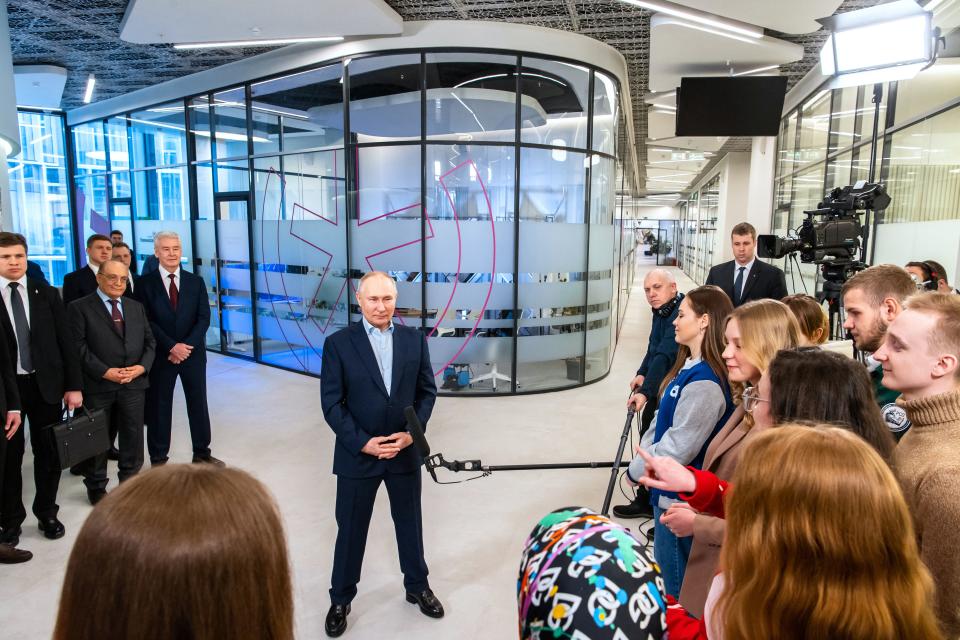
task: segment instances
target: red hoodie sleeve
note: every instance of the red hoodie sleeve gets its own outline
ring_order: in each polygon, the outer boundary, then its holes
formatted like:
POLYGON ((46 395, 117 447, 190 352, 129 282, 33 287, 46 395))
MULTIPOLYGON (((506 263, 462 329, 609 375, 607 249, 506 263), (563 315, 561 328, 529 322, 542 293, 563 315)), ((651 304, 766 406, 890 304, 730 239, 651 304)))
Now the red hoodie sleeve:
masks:
POLYGON ((724 518, 724 497, 730 486, 727 481, 720 480, 717 476, 710 472, 688 467, 693 472, 696 482, 696 487, 693 493, 679 493, 680 499, 685 501, 696 510, 720 518, 724 518))
POLYGON ((667 628, 670 640, 708 640, 705 622, 693 617, 671 596, 667 596, 667 610, 666 614, 667 628))

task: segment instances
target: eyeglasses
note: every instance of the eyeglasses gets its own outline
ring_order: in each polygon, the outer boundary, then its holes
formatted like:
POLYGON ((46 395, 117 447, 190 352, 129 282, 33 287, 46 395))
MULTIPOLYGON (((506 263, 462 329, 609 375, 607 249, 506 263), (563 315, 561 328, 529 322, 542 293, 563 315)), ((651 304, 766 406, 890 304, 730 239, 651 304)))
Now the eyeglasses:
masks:
POLYGON ((119 276, 111 274, 99 274, 110 284, 127 284, 130 278, 123 276, 119 276))
POLYGON ((759 398, 758 387, 747 387, 742 393, 742 398, 744 410, 748 413, 752 413, 757 406, 759 402, 769 402, 769 399, 759 398))

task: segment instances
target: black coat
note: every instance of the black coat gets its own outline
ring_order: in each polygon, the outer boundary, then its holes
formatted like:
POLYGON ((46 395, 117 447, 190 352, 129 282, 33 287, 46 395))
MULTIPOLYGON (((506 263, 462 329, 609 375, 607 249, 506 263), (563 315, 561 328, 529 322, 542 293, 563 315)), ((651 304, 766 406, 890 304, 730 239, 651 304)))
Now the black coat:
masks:
MULTIPOLYGON (((5 420, 7 411, 21 409, 18 387, 15 375, 16 371, 16 361, 12 359, 6 341, 0 339, 0 378, 3 388, 0 394, 0 420, 5 420)), ((3 476, 0 472, 0 486, 2 488, 3 476)), ((0 461, 0 470, 3 466, 3 461, 0 461)))
POLYGON ((103 301, 96 292, 70 304, 68 312, 80 355, 84 378, 84 392, 89 393, 103 393, 122 389, 145 389, 149 386, 148 375, 153 363, 155 352, 155 341, 143 306, 135 300, 123 297, 122 305, 125 329, 122 338, 114 328, 114 323, 103 301), (145 374, 124 385, 106 380, 102 376, 109 368, 134 366, 138 364, 147 369, 145 374))
POLYGON ((135 296, 144 306, 154 335, 157 342, 157 348, 164 359, 175 345, 182 342, 195 348, 185 363, 205 361, 205 336, 210 324, 210 306, 205 283, 201 277, 180 268, 180 285, 178 291, 178 305, 175 311, 171 306, 167 287, 159 270, 140 276, 136 282, 135 296))
POLYGON ((66 306, 76 300, 95 292, 98 287, 96 275, 88 265, 79 269, 64 276, 63 285, 63 301, 66 306))
MULTIPOLYGON (((777 267, 756 259, 747 277, 747 281, 744 285, 740 305, 750 300, 770 299, 779 300, 788 295, 784 272, 777 267)), ((718 286, 726 293, 732 302, 734 301, 733 288, 735 280, 735 270, 736 262, 732 260, 712 267, 705 284, 718 286)))
MULTIPOLYGON (((58 405, 66 391, 83 391, 83 380, 79 353, 64 305, 56 288, 29 277, 27 281, 28 310, 30 330, 30 349, 39 390, 44 402, 58 405)), ((14 360, 14 371, 16 367, 17 344, 15 330, 5 308, 0 315, 0 322, 8 351, 14 360)))
POLYGON ((385 389, 376 358, 363 326, 361 321, 335 333, 324 341, 321 371, 321 403, 325 419, 336 435, 333 473, 352 478, 377 477, 389 472, 396 473, 412 472, 422 463, 414 445, 407 447, 391 460, 381 460, 360 451, 370 438, 406 431, 405 407, 413 406, 425 430, 433 408, 436 396, 436 387, 425 336, 419 330, 395 324, 393 339, 393 361, 390 393, 385 389))

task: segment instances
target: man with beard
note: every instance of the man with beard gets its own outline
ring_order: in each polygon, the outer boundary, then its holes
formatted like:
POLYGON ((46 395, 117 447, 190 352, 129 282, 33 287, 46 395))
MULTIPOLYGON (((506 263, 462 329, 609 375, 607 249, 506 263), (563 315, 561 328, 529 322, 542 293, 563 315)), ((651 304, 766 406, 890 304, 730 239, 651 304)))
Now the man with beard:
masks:
POLYGON ((885 264, 871 267, 854 275, 844 284, 841 292, 845 317, 843 328, 849 331, 857 349, 864 353, 866 365, 874 386, 876 401, 880 406, 885 422, 898 441, 910 427, 906 414, 896 403, 899 392, 887 388, 882 384, 883 372, 878 362, 872 358, 872 353, 881 347, 890 323, 902 312, 904 300, 917 292, 916 285, 907 271, 895 265, 885 264))

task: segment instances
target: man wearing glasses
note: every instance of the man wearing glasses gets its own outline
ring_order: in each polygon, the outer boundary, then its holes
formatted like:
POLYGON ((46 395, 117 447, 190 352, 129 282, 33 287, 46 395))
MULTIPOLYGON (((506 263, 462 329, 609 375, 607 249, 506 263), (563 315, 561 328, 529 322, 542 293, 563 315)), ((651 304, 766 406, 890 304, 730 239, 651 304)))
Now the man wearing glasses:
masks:
MULTIPOLYGON (((120 483, 137 474, 143 463, 143 434, 145 394, 148 386, 147 374, 154 362, 155 342, 143 306, 134 299, 124 296, 129 278, 129 269, 119 259, 111 259, 101 264, 97 276, 98 290, 70 304, 68 310, 82 361, 85 403, 90 410, 105 409, 108 421, 117 425, 119 450, 118 473, 120 483)), ((106 495, 107 477, 107 451, 81 464, 90 504, 96 504, 106 495)))

